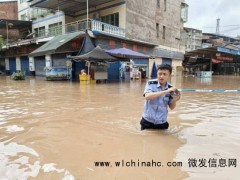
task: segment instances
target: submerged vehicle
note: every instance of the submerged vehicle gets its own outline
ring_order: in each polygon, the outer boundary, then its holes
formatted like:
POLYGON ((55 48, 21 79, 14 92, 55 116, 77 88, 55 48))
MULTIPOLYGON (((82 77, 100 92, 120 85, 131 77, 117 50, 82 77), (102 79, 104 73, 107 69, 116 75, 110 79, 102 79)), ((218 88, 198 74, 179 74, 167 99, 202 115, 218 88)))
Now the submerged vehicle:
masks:
POLYGON ((69 80, 70 78, 70 72, 71 72, 69 68, 65 67, 53 67, 49 69, 46 69, 46 80, 69 80))

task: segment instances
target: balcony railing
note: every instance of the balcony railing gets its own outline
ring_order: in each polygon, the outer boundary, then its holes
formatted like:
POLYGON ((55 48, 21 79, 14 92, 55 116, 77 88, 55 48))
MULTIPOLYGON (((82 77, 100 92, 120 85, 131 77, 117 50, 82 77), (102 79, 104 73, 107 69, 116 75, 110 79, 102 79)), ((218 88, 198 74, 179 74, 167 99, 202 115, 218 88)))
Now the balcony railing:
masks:
POLYGON ((67 33, 80 31, 84 31, 87 29, 89 29, 93 31, 97 31, 112 35, 121 36, 121 37, 125 37, 125 29, 115 26, 105 23, 99 21, 93 20, 90 19, 89 21, 85 20, 78 21, 66 24, 67 25, 63 26, 62 25, 51 28, 50 27, 47 31, 45 30, 41 30, 37 32, 35 32, 35 37, 39 38, 44 37, 56 36, 59 35, 67 33))
POLYGON ((69 23, 64 26, 61 25, 50 28, 47 30, 38 30, 33 33, 32 34, 32 38, 28 39, 22 39, 17 41, 13 41, 9 40, 7 46, 6 42, 3 42, 3 44, 2 48, 6 48, 16 46, 29 44, 34 43, 40 39, 46 38, 46 41, 49 41, 49 37, 53 37, 58 35, 62 35, 62 34, 80 31, 84 31, 87 29, 89 29, 93 31, 97 31, 108 34, 118 36, 125 37, 125 29, 115 26, 105 23, 98 21, 89 19, 88 24, 87 26, 87 20, 78 21, 70 23, 69 23))
POLYGON ((31 8, 29 12, 30 21, 31 20, 36 20, 40 18, 42 18, 49 15, 54 14, 57 12, 57 11, 44 8, 31 8))

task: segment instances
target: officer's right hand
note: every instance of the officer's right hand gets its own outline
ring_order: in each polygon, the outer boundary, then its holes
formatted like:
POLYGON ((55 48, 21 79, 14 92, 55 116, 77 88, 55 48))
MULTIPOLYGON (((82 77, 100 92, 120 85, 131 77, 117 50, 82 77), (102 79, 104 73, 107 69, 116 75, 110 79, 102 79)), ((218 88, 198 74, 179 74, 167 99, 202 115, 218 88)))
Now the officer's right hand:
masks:
POLYGON ((176 87, 172 87, 168 89, 169 94, 171 92, 173 92, 177 90, 177 88, 176 87))

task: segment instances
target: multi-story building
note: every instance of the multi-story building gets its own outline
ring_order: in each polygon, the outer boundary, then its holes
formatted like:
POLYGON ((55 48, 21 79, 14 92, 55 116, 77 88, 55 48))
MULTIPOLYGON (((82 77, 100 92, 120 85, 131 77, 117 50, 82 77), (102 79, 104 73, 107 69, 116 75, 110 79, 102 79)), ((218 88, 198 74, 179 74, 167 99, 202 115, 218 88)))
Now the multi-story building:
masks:
POLYGON ((195 73, 199 71, 209 71, 213 72, 214 75, 218 75, 223 74, 223 75, 230 74, 239 74, 240 72, 239 53, 239 47, 240 41, 239 39, 223 35, 224 34, 208 33, 202 33, 202 47, 197 48, 186 52, 185 57, 183 64, 188 70, 189 73, 195 73))
POLYGON ((189 28, 185 27, 182 35, 183 40, 185 44, 185 50, 187 51, 191 51, 202 48, 202 31, 197 29, 189 28))
MULTIPOLYGON (((11 29, 12 24, 7 21, 8 20, 16 20, 17 18, 17 8, 18 8, 17 4, 17 0, 9 0, 5 1, 0 1, 0 23, 3 25, 0 25, 0 49, 7 41, 11 41, 9 42, 16 40, 19 35, 19 31, 11 29)), ((2 74, 5 70, 5 61, 4 57, 2 60, 0 57, 0 74, 2 74)))
MULTIPOLYGON (((0 21, 4 21, 9 19, 10 20, 16 20, 18 19, 17 14, 18 5, 17 4, 17 0, 9 0, 5 1, 0 1, 0 21)), ((14 30, 11 29, 12 24, 10 23, 8 23, 8 31, 6 31, 7 25, 7 23, 6 22, 2 28, 0 28, 0 36, 1 34, 6 41, 7 37, 7 35, 10 41, 15 39, 17 38, 19 34, 18 31, 14 30)))
POLYGON ((15 19, 19 18, 17 16, 17 8, 18 10, 17 0, 7 0, 5 1, 0 1, 0 19, 15 19))
POLYGON ((64 0, 18 0, 18 18, 22 20, 28 20, 32 21, 32 37, 37 45, 40 46, 49 41, 54 41, 54 37, 74 32, 79 36, 76 39, 72 38, 70 43, 63 44, 56 51, 37 53, 31 53, 29 59, 29 65, 34 65, 30 69, 40 75, 43 74, 38 68, 46 65, 50 59, 51 65, 59 63, 61 61, 66 61, 67 55, 76 53, 81 45, 83 35, 76 33, 88 29, 92 32, 92 36, 95 40, 95 44, 100 46, 105 49, 110 49, 123 47, 147 54, 152 58, 145 60, 132 60, 137 64, 139 64, 145 67, 147 76, 150 76, 152 65, 154 61, 158 64, 162 63, 167 63, 172 64, 175 68, 182 65, 184 51, 184 47, 181 43, 181 33, 183 30, 183 25, 187 20, 187 11, 188 5, 184 3, 184 0, 158 0, 154 1, 140 0, 88 0, 84 1, 64 0))
POLYGON ((223 35, 224 34, 208 33, 203 33, 202 42, 202 47, 204 48, 216 46, 224 46, 228 44, 240 43, 240 40, 236 38, 231 37, 223 35))

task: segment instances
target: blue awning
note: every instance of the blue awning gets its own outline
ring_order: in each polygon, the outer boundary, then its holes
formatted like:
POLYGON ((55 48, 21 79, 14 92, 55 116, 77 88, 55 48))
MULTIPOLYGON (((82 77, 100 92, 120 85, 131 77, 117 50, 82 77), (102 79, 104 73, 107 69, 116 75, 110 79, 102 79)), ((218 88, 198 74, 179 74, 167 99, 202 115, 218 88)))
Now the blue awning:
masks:
POLYGON ((141 59, 139 58, 144 59, 142 58, 148 59, 151 57, 147 55, 142 53, 136 52, 126 48, 120 48, 116 49, 106 50, 106 52, 114 56, 121 58, 136 59, 141 59))

